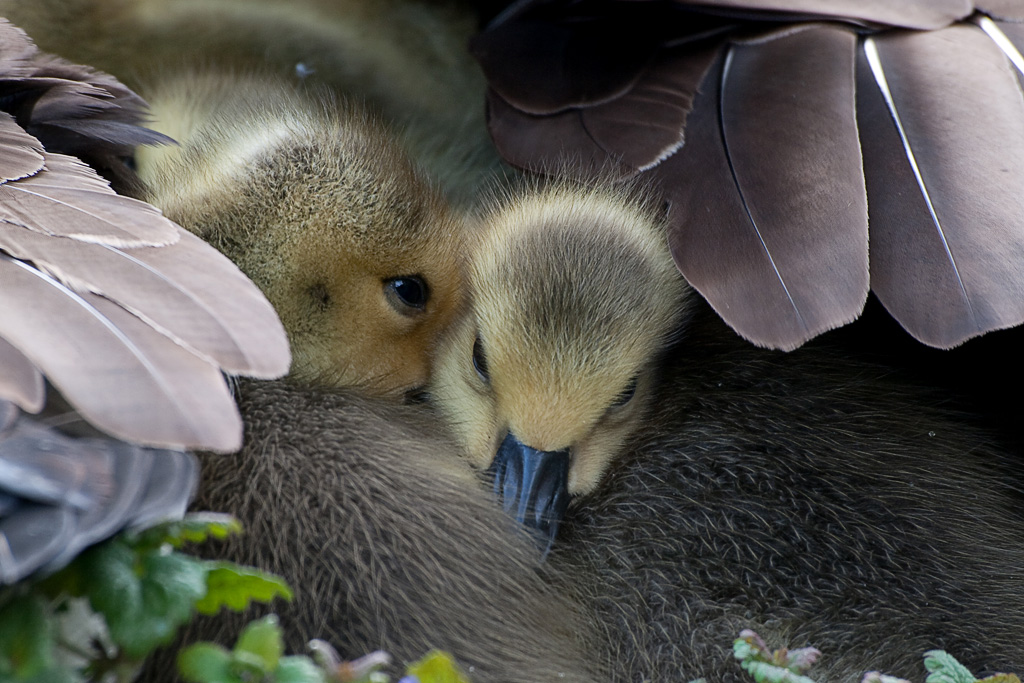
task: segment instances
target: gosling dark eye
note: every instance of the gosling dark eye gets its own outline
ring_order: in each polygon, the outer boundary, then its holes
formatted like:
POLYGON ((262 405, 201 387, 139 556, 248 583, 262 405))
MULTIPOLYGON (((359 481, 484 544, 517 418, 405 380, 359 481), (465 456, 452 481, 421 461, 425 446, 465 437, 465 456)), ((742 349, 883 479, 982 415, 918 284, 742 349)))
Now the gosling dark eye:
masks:
POLYGON ((612 407, 621 407, 627 404, 633 397, 636 391, 638 379, 635 376, 629 383, 623 391, 616 396, 612 403, 612 407))
POLYGON ((489 382, 489 375, 487 363, 479 335, 474 344, 472 357, 475 370, 483 381, 489 382))
POLYGON ((391 304, 400 312, 415 312, 423 309, 429 298, 429 289, 423 278, 416 276, 404 276, 385 280, 385 294, 391 304))

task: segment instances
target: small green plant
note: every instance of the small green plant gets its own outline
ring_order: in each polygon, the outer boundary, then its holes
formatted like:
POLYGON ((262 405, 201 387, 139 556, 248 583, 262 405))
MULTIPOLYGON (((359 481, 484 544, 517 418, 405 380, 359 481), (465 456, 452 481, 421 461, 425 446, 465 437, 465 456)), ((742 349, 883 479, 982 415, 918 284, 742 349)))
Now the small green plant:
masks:
POLYGON ((145 657, 157 647, 168 643, 197 610, 210 615, 223 607, 240 610, 254 600, 266 602, 277 597, 291 598, 291 591, 278 577, 234 564, 197 558, 178 550, 185 543, 226 537, 242 530, 237 521, 226 515, 196 514, 179 521, 162 524, 138 533, 129 531, 85 551, 68 566, 47 578, 18 584, 0 591, 0 681, 26 683, 76 683, 93 680, 131 681, 145 657))
MULTIPOLYGON (((178 665, 182 677, 189 683, 389 683, 390 679, 381 669, 390 663, 391 657, 383 652, 375 652, 353 661, 343 661, 333 647, 324 641, 314 640, 309 644, 315 658, 299 655, 285 656, 282 631, 275 615, 270 615, 251 623, 245 628, 231 650, 215 644, 206 642, 190 645, 179 654, 178 665)), ((469 683, 449 654, 439 651, 432 651, 410 666, 399 683, 469 683)))
POLYGON ((790 650, 783 648, 772 652, 758 634, 748 629, 742 631, 733 644, 734 657, 739 661, 741 667, 750 674, 759 683, 815 683, 802 674, 813 665, 820 655, 820 651, 812 647, 790 650))
POLYGON ((326 683, 330 680, 325 671, 307 656, 285 656, 282 633, 275 615, 270 615, 252 622, 245 627, 232 650, 212 643, 196 643, 182 650, 178 658, 178 668, 183 678, 191 683, 326 683))
MULTIPOLYGON (((279 597, 292 600, 292 591, 278 576, 228 562, 200 559, 180 550, 186 544, 224 538, 241 532, 241 525, 231 516, 200 512, 141 531, 129 531, 86 550, 68 566, 50 576, 0 589, 0 683, 127 683, 134 679, 145 658, 157 647, 168 644, 196 613, 212 615, 224 608, 241 612, 252 602, 267 603, 279 597)), ((354 661, 342 662, 332 647, 323 641, 311 642, 317 661, 305 656, 285 656, 281 629, 274 614, 249 623, 231 651, 213 643, 195 643, 179 653, 179 669, 185 680, 195 683, 388 683, 389 677, 380 670, 391 662, 389 656, 379 651, 354 661)), ((408 668, 408 683, 469 683, 447 653, 432 652, 408 668)))
POLYGON ((470 683, 468 678, 463 674, 452 657, 446 652, 435 650, 430 652, 417 662, 408 667, 406 677, 399 683, 470 683))
MULTIPOLYGON (((951 655, 941 650, 934 650, 924 653, 924 664, 929 673, 924 683, 1020 683, 1019 677, 1014 674, 998 673, 980 680, 951 655)), ((862 678, 862 683, 909 683, 908 681, 876 672, 869 672, 862 678)))
MULTIPOLYGON (((749 629, 741 632, 733 647, 734 655, 744 670, 751 674, 757 683, 815 683, 812 679, 803 675, 814 663, 821 654, 816 648, 804 648, 793 650, 781 649, 772 651, 758 634, 749 629)), ((977 678, 951 655, 941 650, 932 650, 924 654, 924 665, 929 673, 924 683, 1021 683, 1019 677, 1013 674, 997 674, 981 679, 977 678)), ((864 674, 861 683, 911 683, 906 680, 875 671, 864 674)))

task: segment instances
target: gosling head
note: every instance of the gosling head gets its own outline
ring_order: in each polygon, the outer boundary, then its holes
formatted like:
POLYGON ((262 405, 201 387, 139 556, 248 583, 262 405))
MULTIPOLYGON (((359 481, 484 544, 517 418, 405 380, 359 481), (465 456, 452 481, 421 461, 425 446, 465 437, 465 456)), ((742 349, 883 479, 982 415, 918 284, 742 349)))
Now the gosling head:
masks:
POLYGON ((427 383, 435 339, 450 323, 461 304, 464 221, 419 172, 388 130, 358 107, 320 98, 266 76, 198 74, 165 84, 152 95, 156 127, 179 139, 181 146, 148 151, 139 161, 140 174, 151 190, 148 198, 174 220, 211 242, 233 260, 266 294, 288 331, 293 357, 292 377, 317 383, 360 387, 372 393, 397 396, 422 389, 427 383))
POLYGON ((465 314, 440 341, 431 395, 462 443, 466 454, 480 470, 493 470, 495 491, 518 520, 553 539, 570 497, 592 492, 627 437, 638 427, 653 387, 655 360, 682 318, 688 291, 670 258, 660 216, 639 194, 564 184, 511 197, 481 219, 467 274, 472 300, 465 314))

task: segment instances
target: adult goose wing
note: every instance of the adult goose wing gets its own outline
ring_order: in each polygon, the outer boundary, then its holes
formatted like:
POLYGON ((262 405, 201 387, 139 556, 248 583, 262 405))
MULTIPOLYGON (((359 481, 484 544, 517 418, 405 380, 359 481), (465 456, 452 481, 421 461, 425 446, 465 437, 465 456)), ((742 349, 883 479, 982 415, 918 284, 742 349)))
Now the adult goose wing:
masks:
POLYGON ((117 159, 140 142, 161 142, 163 137, 140 126, 145 103, 110 76, 39 53, 22 31, 0 19, 0 227, 0 297, 3 301, 0 332, 3 339, 0 395, 31 411, 41 408, 40 373, 63 392, 74 408, 100 429, 130 442, 173 448, 195 447, 227 452, 241 446, 241 423, 221 371, 269 378, 286 373, 290 357, 283 329, 265 297, 225 257, 185 232, 146 203, 117 194, 93 168, 52 148, 80 153, 83 158, 102 160, 107 170, 120 164, 114 180, 131 170, 117 159))
POLYGON ((492 87, 487 95, 490 128, 500 151, 512 163, 545 173, 572 164, 587 172, 645 177, 664 194, 671 210, 670 240, 679 269, 741 335, 760 345, 788 350, 858 316, 869 284, 908 331, 926 344, 947 348, 984 332, 1021 323, 1022 265, 1016 219, 1024 178, 1016 162, 1022 117, 1019 73, 1024 5, 1009 1, 823 2, 819 0, 719 0, 661 3, 619 0, 590 5, 558 0, 523 0, 502 11, 472 44, 492 87), (922 205, 924 181, 907 184, 906 141, 911 141, 942 230, 922 205), (873 45, 893 93, 887 104, 863 55, 863 45, 873 45), (603 81, 594 35, 625 55, 603 81), (871 249, 866 248, 865 190, 870 199, 871 249), (558 38, 540 50, 531 38, 543 34, 558 38), (907 120, 903 136, 893 130, 896 114, 907 120), (899 217, 911 214, 916 220, 904 226, 899 217))
POLYGON ((125 528, 182 516, 197 482, 197 463, 185 448, 233 451, 241 447, 241 421, 223 372, 273 378, 286 373, 290 359, 287 340, 277 316, 257 288, 224 256, 161 215, 154 207, 114 192, 109 181, 122 190, 138 189, 139 183, 125 157, 139 144, 166 142, 166 138, 141 126, 146 104, 113 77, 39 52, 24 33, 0 18, 0 585, 16 582, 35 572, 58 569, 85 547, 125 528), (59 389, 74 413, 38 418, 26 414, 44 409, 46 382, 59 389), (85 420, 88 437, 57 431, 52 425, 85 420))

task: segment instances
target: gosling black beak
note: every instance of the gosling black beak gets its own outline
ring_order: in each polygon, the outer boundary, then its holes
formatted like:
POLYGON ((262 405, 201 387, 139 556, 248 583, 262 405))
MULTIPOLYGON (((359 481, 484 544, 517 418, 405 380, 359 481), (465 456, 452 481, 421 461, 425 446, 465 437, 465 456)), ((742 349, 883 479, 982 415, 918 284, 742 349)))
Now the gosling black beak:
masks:
POLYGON ((537 531, 545 543, 544 555, 550 550, 567 507, 569 499, 567 486, 569 462, 568 450, 552 451, 540 451, 525 445, 509 432, 500 446, 491 469, 494 475, 494 491, 501 501, 505 511, 511 513, 519 523, 537 531))

